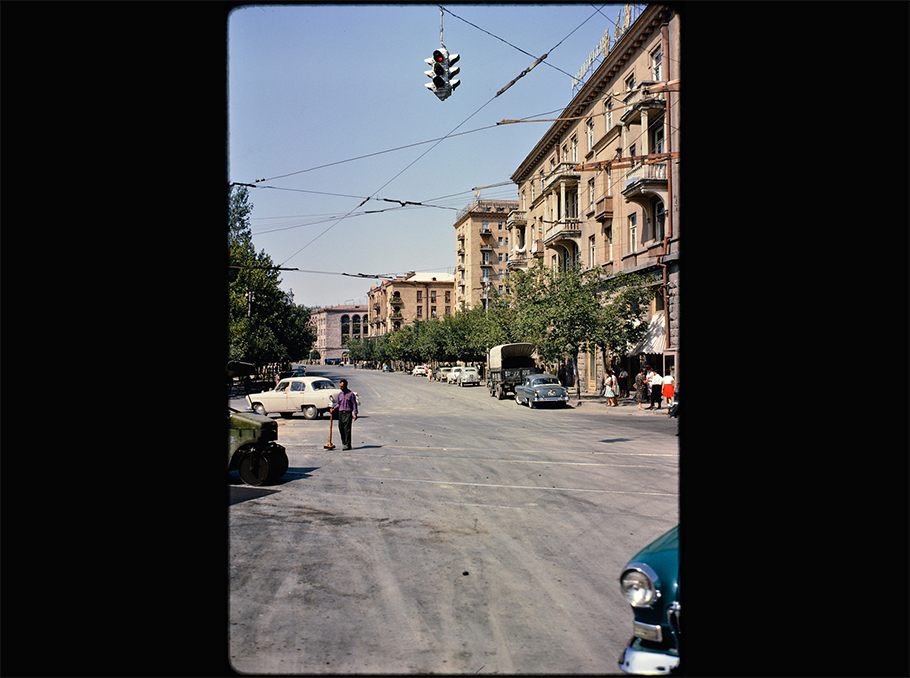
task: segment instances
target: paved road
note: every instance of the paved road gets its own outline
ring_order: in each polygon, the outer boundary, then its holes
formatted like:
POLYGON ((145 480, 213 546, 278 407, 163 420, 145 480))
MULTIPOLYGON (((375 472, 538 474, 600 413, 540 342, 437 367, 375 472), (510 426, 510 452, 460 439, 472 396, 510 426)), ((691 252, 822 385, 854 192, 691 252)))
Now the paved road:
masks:
POLYGON ((289 452, 290 470, 276 486, 250 489, 232 477, 230 516, 230 659, 236 671, 260 673, 617 673, 616 661, 631 633, 631 612, 618 591, 619 570, 635 552, 679 521, 676 420, 632 407, 609 408, 591 402, 564 410, 533 410, 489 397, 484 387, 459 388, 405 375, 325 366, 318 371, 334 379, 345 375, 360 396, 362 413, 353 426, 353 451, 325 450, 329 420, 279 419, 279 440, 289 452))

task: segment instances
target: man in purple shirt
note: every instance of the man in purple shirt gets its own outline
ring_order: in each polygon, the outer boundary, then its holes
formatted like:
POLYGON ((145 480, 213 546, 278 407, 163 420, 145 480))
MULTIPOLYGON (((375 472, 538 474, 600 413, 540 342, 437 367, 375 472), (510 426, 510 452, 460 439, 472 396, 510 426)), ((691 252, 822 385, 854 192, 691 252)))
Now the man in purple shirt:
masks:
POLYGON ((339 383, 341 391, 336 400, 335 405, 332 409, 337 416, 340 436, 343 450, 351 450, 351 439, 352 421, 357 419, 357 403, 355 394, 347 388, 347 379, 342 379, 339 383))

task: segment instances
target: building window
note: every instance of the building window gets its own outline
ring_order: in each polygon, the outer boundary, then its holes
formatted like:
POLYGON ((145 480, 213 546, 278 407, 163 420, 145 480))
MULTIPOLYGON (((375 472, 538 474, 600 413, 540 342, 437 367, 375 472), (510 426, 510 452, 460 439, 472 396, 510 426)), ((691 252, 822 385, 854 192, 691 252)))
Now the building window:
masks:
POLYGON ((607 250, 607 261, 613 261, 613 245, 612 226, 606 230, 607 250))
POLYGON ((593 210, 595 207, 595 179, 591 178, 588 183, 589 195, 589 210, 593 210))
POLYGON ((500 248, 503 244, 503 239, 504 238, 500 237, 498 239, 498 245, 500 248))
POLYGON ((659 199, 655 199, 653 203, 654 227, 654 236, 655 240, 663 240, 665 231, 665 210, 663 201, 659 199))
POLYGON ((481 230, 484 232, 490 232, 489 222, 487 221, 482 221, 481 224, 481 230))
POLYGON ((436 292, 435 290, 431 290, 430 293, 430 299, 431 303, 435 303, 436 299, 436 292))
POLYGON ((635 89, 635 78, 634 73, 628 77, 625 82, 625 87, 626 91, 630 91, 635 89))
POLYGON ((498 230, 503 230, 503 222, 499 221, 501 222, 498 222, 498 230))
POLYGON ((422 302, 422 291, 420 290, 419 289, 416 293, 416 301, 418 302, 422 302))
POLYGON ((589 237, 589 268, 593 268, 596 263, 596 240, 594 235, 589 237))
POLYGON ((503 253, 499 252, 501 253, 498 253, 498 260, 500 263, 503 262, 503 253))
POLYGON ((613 102, 612 97, 606 102, 606 123, 607 133, 613 126, 613 102))
POLYGON ((636 248, 637 224, 636 216, 637 215, 633 214, 628 217, 630 240, 630 253, 635 252, 636 248))
POLYGON ((588 151, 593 150, 594 142, 594 123, 593 119, 588 119, 586 126, 588 147, 588 151))
POLYGON ((422 318, 422 306, 418 304, 416 314, 418 318, 422 318))
POLYGON ((663 79, 662 74, 662 48, 658 47, 655 51, 651 53, 651 71, 652 79, 656 81, 660 81, 663 79))
POLYGON ((578 145, 577 140, 577 136, 573 136, 571 139, 571 146, 572 162, 577 162, 577 147, 578 145))
POLYGON ((446 303, 450 303, 451 300, 450 295, 451 297, 451 292, 449 291, 445 291, 445 301, 446 303))
POLYGON ((437 310, 436 306, 431 306, 430 309, 430 313, 432 318, 436 318, 437 316, 437 310))

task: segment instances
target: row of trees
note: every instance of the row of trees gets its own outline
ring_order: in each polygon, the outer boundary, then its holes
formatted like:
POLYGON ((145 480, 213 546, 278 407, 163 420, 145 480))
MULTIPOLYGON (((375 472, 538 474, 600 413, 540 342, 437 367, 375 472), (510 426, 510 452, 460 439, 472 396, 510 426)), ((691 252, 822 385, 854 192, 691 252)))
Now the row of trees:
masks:
POLYGON ((540 358, 549 363, 570 360, 576 372, 579 352, 600 349, 606 370, 610 358, 619 359, 643 338, 648 326, 642 320, 656 289, 657 275, 621 274, 605 278, 596 270, 583 271, 576 267, 561 269, 545 268, 539 260, 534 268, 509 273, 509 293, 494 293, 486 309, 479 307, 458 310, 455 314, 414 324, 375 338, 355 339, 348 344, 351 360, 383 362, 394 360, 409 362, 431 361, 446 362, 483 362, 490 347, 500 344, 526 341, 536 344, 540 358))
POLYGON ((264 250, 257 253, 253 245, 250 227, 250 215, 254 206, 249 202, 249 193, 247 187, 233 186, 229 198, 229 261, 228 288, 229 310, 229 359, 256 364, 258 366, 287 364, 307 357, 316 339, 309 324, 310 309, 294 303, 293 295, 280 289, 281 278, 278 270, 264 250))

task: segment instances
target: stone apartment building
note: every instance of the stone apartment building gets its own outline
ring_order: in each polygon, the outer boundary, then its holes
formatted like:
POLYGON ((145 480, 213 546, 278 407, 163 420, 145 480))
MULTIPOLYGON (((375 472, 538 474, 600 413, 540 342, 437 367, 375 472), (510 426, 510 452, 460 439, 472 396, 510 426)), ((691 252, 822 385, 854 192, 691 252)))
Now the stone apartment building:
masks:
POLYGON ((320 363, 329 358, 338 358, 344 360, 347 352, 345 345, 350 338, 362 338, 370 335, 368 319, 368 307, 364 305, 343 305, 327 307, 315 308, 311 310, 310 324, 316 328, 316 340, 314 348, 320 355, 320 363))
MULTIPOLYGON (((649 333, 624 363, 631 374, 644 361, 665 372, 673 366, 679 379, 678 343, 679 253, 679 116, 680 40, 678 15, 668 7, 650 4, 616 41, 567 106, 510 178, 518 185, 518 205, 508 213, 503 234, 510 246, 495 253, 504 255, 508 269, 526 268, 540 258, 546 266, 563 267, 577 261, 585 269, 597 268, 606 276, 621 272, 655 272, 660 274, 659 292, 647 317, 649 333)), ((602 359, 592 354, 579 356, 579 374, 583 390, 594 390, 602 385, 602 359)))
POLYGON ((470 308, 480 303, 485 308, 492 289, 505 290, 511 245, 507 222, 510 213, 518 207, 518 201, 493 201, 479 199, 461 210, 457 215, 454 225, 456 236, 455 302, 457 308, 470 308))
POLYGON ((370 336, 379 336, 413 323, 452 314, 455 308, 454 301, 454 275, 446 273, 422 273, 412 272, 403 277, 384 281, 380 285, 371 287, 368 296, 368 323, 370 336))

